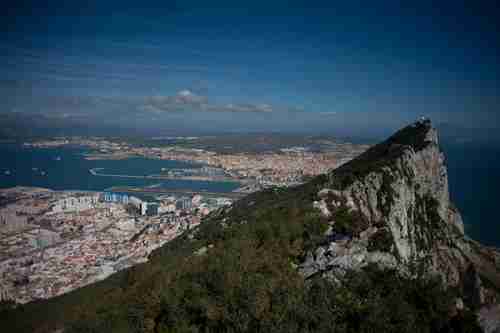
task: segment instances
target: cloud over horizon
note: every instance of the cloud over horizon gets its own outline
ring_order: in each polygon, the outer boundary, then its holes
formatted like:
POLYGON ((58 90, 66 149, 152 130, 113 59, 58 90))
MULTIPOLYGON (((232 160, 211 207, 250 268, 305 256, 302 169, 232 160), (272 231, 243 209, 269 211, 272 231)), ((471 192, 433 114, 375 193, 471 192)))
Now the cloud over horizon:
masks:
POLYGON ((5 104, 0 113, 10 113, 14 112, 28 114, 37 114, 52 118, 91 118, 116 120, 120 117, 147 118, 152 114, 158 115, 181 114, 188 112, 211 114, 237 113, 254 114, 274 114, 278 115, 287 112, 306 112, 302 109, 289 107, 278 107, 265 103, 217 103, 212 101, 206 96, 196 93, 189 89, 183 89, 172 95, 132 96, 85 96, 81 95, 73 96, 61 95, 39 96, 32 96, 28 98, 29 104, 23 97, 23 103, 13 102, 5 104))
POLYGON ((179 91, 174 95, 148 97, 143 105, 138 106, 140 110, 158 113, 167 112, 192 111, 197 112, 229 112, 262 113, 267 113, 277 111, 277 109, 268 104, 262 103, 258 104, 246 103, 231 103, 220 105, 210 102, 208 97, 197 94, 187 89, 179 91))

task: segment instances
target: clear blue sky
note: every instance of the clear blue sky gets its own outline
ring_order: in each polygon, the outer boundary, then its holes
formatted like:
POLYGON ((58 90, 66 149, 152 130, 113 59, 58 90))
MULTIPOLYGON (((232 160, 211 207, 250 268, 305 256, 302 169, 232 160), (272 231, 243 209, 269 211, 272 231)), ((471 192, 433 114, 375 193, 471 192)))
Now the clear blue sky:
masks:
POLYGON ((92 123, 96 121, 125 124, 147 128, 183 128, 187 130, 231 130, 238 131, 275 130, 334 131, 338 130, 365 131, 375 128, 392 129, 421 115, 462 127, 479 127, 491 130, 498 129, 499 91, 498 23, 494 2, 478 1, 471 7, 460 1, 420 1, 416 2, 388 1, 252 1, 235 7, 236 1, 110 1, 103 1, 34 1, 16 1, 0 27, 0 98, 4 101, 0 112, 36 113, 92 123))

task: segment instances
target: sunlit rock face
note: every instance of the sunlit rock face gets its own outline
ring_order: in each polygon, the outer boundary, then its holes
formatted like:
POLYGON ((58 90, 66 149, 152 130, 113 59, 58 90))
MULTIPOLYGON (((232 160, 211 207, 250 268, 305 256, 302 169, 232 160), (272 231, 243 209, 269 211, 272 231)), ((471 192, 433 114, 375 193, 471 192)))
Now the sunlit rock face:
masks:
POLYGON ((413 276, 437 276, 448 286, 463 288, 464 275, 472 265, 477 272, 477 279, 488 279, 489 285, 500 286, 500 257, 496 251, 481 246, 464 235, 463 223, 459 212, 450 201, 447 172, 444 156, 439 147, 438 134, 429 121, 423 120, 403 129, 384 142, 373 147, 357 158, 330 173, 323 189, 318 193, 315 205, 329 221, 329 243, 309 253, 299 269, 307 279, 318 274, 337 280, 349 270, 358 270, 370 264, 375 264, 383 268, 397 268, 401 273, 413 276))
MULTIPOLYGON (((436 130, 429 126, 425 126, 421 130, 426 132, 424 136, 424 147, 418 150, 410 146, 404 147, 399 157, 395 158, 388 165, 369 173, 364 177, 355 181, 343 190, 348 200, 356 203, 356 208, 360 211, 374 224, 384 224, 388 226, 394 242, 394 251, 400 262, 408 264, 416 260, 429 260, 433 265, 425 265, 439 273, 445 267, 446 273, 443 277, 452 284, 458 283, 459 277, 459 270, 455 269, 456 264, 461 267, 465 264, 460 258, 460 253, 448 246, 454 238, 463 235, 463 226, 460 215, 450 202, 448 188, 447 172, 444 161, 444 157, 439 148, 436 130), (446 247, 446 252, 447 259, 443 261, 443 246, 446 247)), ((398 143, 391 143, 390 150, 392 145, 397 147, 398 143)))

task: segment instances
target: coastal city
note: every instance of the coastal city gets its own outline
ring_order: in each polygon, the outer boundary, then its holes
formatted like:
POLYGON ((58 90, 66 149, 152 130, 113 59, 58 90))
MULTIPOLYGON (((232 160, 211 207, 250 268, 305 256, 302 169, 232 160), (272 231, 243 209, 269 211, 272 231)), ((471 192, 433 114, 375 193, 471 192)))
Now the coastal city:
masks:
POLYGON ((41 298, 49 298, 102 279, 117 271, 141 262, 147 261, 147 257, 152 251, 185 231, 198 225, 201 219, 215 209, 231 204, 231 200, 223 197, 209 198, 198 195, 191 197, 181 197, 167 196, 154 201, 146 201, 124 193, 52 191, 46 189, 17 187, 0 191, 0 270, 2 297, 24 303, 41 298))
POLYGON ((218 333, 222 332, 321 333, 500 333, 500 228, 498 206, 500 179, 500 57, 498 1, 112 1, 58 1, 22 0, 4 2, 0 36, 0 333, 218 333))
MULTIPOLYGON (((211 212, 232 204, 236 200, 249 193, 273 186, 293 186, 301 183, 309 178, 339 166, 364 151, 369 146, 346 143, 328 142, 321 147, 299 146, 281 147, 261 152, 221 152, 178 145, 166 145, 155 147, 146 147, 99 138, 59 138, 51 140, 24 143, 24 149, 40 149, 68 147, 83 147, 87 150, 82 157, 87 160, 117 160, 125 162, 131 158, 140 158, 187 162, 193 168, 160 168, 151 174, 143 175, 110 174, 100 168, 93 168, 88 171, 92 177, 142 178, 161 181, 175 180, 206 181, 210 182, 227 181, 237 182, 240 186, 231 192, 212 193, 185 189, 170 190, 153 187, 113 187, 103 191, 53 190, 36 187, 14 187, 0 190, 0 298, 22 304, 35 300, 50 298, 103 279, 116 272, 139 263, 145 262, 152 251, 186 231, 197 226, 211 212)), ((45 171, 37 169, 38 174, 45 171)))
MULTIPOLYGON (((124 141, 112 141, 102 138, 75 138, 58 138, 53 140, 25 143, 26 147, 48 148, 55 147, 76 146, 89 148, 93 150, 84 157, 89 160, 110 159, 120 160, 135 157, 141 157, 164 160, 173 160, 187 162, 212 167, 206 168, 207 172, 196 177, 188 177, 188 179, 223 180, 242 180, 256 184, 253 190, 259 189, 259 186, 288 186, 298 184, 306 177, 318 175, 341 165, 366 150, 369 145, 322 140, 317 144, 309 146, 297 146, 278 148, 270 151, 254 152, 243 152, 239 151, 221 152, 197 148, 185 147, 181 145, 170 145, 155 147, 134 146, 124 141)), ((202 140, 202 138, 190 137, 188 141, 202 140)))

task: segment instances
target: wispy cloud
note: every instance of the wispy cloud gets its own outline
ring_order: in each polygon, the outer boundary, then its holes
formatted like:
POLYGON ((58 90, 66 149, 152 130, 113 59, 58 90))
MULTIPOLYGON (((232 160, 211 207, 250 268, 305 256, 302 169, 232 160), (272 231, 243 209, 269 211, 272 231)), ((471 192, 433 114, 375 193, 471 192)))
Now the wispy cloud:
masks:
POLYGON ((197 94, 188 89, 178 91, 175 95, 160 95, 141 97, 113 96, 109 97, 103 96, 78 96, 56 95, 40 96, 31 98, 29 103, 23 102, 23 106, 15 102, 11 106, 12 108, 24 106, 27 113, 35 111, 51 116, 56 116, 66 118, 80 117, 84 114, 89 117, 116 116, 118 112, 123 115, 143 117, 153 113, 160 114, 191 112, 248 113, 257 113, 261 114, 283 112, 293 112, 294 109, 279 108, 263 103, 240 103, 218 104, 210 101, 207 96, 197 94))
POLYGON ((270 104, 232 104, 218 105, 214 103, 211 103, 207 97, 199 95, 189 90, 185 89, 172 96, 155 96, 147 98, 144 104, 139 106, 139 110, 153 112, 157 113, 166 112, 191 111, 195 111, 228 112, 248 112, 265 113, 272 112, 275 110, 270 104))
POLYGON ((318 112, 319 115, 324 116, 334 116, 338 114, 338 112, 334 111, 326 111, 322 112, 318 112))
POLYGON ((219 109, 223 111, 238 112, 271 112, 275 111, 272 107, 271 105, 265 104, 228 104, 224 106, 219 108, 219 109))

